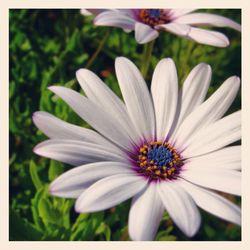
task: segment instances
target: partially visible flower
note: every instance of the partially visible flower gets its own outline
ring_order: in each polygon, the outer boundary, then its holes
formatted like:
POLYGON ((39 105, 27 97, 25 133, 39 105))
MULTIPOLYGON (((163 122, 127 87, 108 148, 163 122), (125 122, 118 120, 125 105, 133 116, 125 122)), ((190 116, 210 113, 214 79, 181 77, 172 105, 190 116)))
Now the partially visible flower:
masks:
POLYGON ((77 70, 77 78, 87 97, 65 87, 53 86, 48 88, 62 98, 81 118, 89 123, 96 131, 67 123, 46 112, 36 112, 33 117, 34 124, 51 139, 36 145, 34 152, 39 155, 77 166, 58 177, 50 186, 50 193, 60 197, 77 198, 75 208, 78 213, 94 212, 110 208, 128 199, 133 197, 129 216, 129 234, 132 240, 153 240, 159 226, 164 210, 168 212, 176 225, 190 238, 197 233, 201 222, 198 206, 212 214, 233 223, 241 225, 241 212, 239 207, 212 190, 238 195, 241 193, 241 158, 240 154, 241 146, 227 146, 241 139, 241 111, 223 117, 237 94, 240 84, 239 78, 235 76, 228 78, 215 93, 205 100, 211 77, 211 67, 202 63, 196 66, 186 79, 181 90, 179 92, 177 74, 174 62, 170 59, 162 59, 156 67, 152 80, 151 94, 137 67, 126 58, 117 58, 115 64, 117 76, 125 104, 94 74, 86 69, 77 70))
MULTIPOLYGON (((205 29, 198 28, 199 26, 203 26, 228 27, 241 32, 241 25, 230 19, 222 16, 208 13, 192 13, 196 9, 110 9, 106 10, 102 9, 88 9, 88 14, 92 13, 96 16, 94 20, 94 24, 100 26, 111 26, 123 28, 126 31, 135 30, 135 38, 138 43, 143 44, 153 40, 159 36, 159 31, 163 30, 195 41, 199 43, 220 47, 225 47, 229 45, 229 41, 227 37, 220 32, 212 31, 205 29)), ((85 14, 86 10, 82 9, 81 13, 85 14)))

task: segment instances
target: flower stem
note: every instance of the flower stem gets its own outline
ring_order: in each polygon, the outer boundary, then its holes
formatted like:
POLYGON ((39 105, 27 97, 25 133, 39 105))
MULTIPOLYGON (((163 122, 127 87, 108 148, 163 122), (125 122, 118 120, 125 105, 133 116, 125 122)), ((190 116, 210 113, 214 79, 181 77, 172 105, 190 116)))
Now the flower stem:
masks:
POLYGON ((145 79, 146 79, 150 63, 150 61, 153 49, 154 43, 155 41, 154 40, 150 42, 146 44, 145 43, 144 50, 142 56, 141 72, 144 78, 145 79))
POLYGON ((86 68, 90 68, 97 57, 103 48, 107 39, 108 39, 110 33, 111 32, 107 31, 104 36, 102 40, 100 42, 98 47, 87 63, 85 67, 86 68))

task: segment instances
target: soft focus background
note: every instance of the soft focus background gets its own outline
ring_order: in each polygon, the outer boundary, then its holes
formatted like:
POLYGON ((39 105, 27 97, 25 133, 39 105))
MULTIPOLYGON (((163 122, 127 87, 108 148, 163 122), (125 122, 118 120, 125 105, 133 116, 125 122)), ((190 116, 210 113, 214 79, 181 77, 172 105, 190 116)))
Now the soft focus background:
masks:
MULTIPOLYGON (((127 227, 128 215, 130 200, 114 208, 101 212, 89 214, 75 214, 73 205, 74 200, 51 197, 47 192, 48 184, 55 178, 71 166, 37 156, 32 152, 33 146, 47 138, 32 124, 32 113, 39 110, 47 111, 64 120, 78 125, 87 126, 66 104, 50 92, 47 87, 54 84, 66 86, 81 91, 75 80, 75 73, 77 69, 87 67, 97 74, 120 96, 120 92, 114 72, 114 61, 117 56, 124 56, 129 58, 140 68, 142 60, 142 53, 145 46, 137 44, 134 39, 134 32, 127 34, 118 28, 100 27, 94 27, 92 23, 93 17, 83 17, 78 10, 10 10, 9 16, 10 20, 10 83, 9 87, 10 107, 9 120, 10 136, 10 177, 9 182, 10 194, 10 240, 105 240, 124 241, 129 240, 127 227)), ((165 32, 155 41, 153 52, 146 79, 149 84, 155 64, 163 57, 172 57, 176 64, 181 84, 190 70, 201 61, 211 65, 213 72, 212 82, 208 95, 212 94, 225 79, 232 75, 241 76, 241 34, 231 29, 217 29, 222 31, 230 38, 231 44, 228 48, 218 48, 198 44, 165 32)), ((241 231, 240 227, 225 222, 201 210, 203 222, 199 232, 192 240, 241 240, 241 231)), ((155 240, 176 241, 174 240, 189 240, 173 224, 169 216, 165 213, 155 240)), ((240 23, 241 19, 241 10, 222 10, 202 10, 208 12, 224 15, 240 23)), ((241 103, 240 92, 228 113, 240 109, 241 103)), ((224 195, 229 199, 240 205, 240 199, 230 195, 224 195)))

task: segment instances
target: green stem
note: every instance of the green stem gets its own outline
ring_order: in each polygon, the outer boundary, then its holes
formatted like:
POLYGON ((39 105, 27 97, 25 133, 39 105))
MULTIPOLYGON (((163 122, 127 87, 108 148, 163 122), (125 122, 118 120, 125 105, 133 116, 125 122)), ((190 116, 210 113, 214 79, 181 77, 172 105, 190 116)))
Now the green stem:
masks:
POLYGON ((142 56, 141 72, 143 77, 145 78, 143 79, 146 79, 150 63, 150 61, 153 49, 154 44, 154 40, 150 42, 146 44, 145 43, 144 50, 142 56))
POLYGON ((97 57, 103 48, 107 39, 108 39, 110 33, 111 32, 107 31, 104 36, 102 40, 100 42, 98 47, 87 63, 85 67, 86 68, 90 68, 97 57))

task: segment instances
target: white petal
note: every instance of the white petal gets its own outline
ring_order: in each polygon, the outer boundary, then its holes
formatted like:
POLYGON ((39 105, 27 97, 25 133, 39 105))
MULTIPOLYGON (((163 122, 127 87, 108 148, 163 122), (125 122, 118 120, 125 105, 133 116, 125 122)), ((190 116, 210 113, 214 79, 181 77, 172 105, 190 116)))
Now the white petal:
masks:
POLYGON ((119 11, 114 11, 111 10, 103 12, 96 16, 95 21, 94 19, 94 24, 100 26, 108 26, 119 27, 125 29, 134 29, 135 24, 135 20, 133 19, 127 15, 119 11))
POLYGON ((148 25, 138 22, 136 22, 135 27, 135 37, 136 41, 140 44, 143 44, 151 41, 158 37, 159 35, 158 31, 157 31, 153 29, 148 25))
POLYGON ((154 104, 156 120, 156 135, 158 140, 164 140, 167 136, 173 123, 174 117, 175 117, 178 98, 178 81, 176 69, 175 65, 172 59, 168 58, 169 59, 163 59, 158 63, 154 72, 152 81, 151 90, 154 104))
POLYGON ((200 226, 201 221, 200 214, 192 198, 184 189, 179 186, 174 182, 159 182, 159 193, 161 197, 163 203, 166 209, 170 216, 183 233, 190 237, 194 236, 197 232, 200 226))
POLYGON ((230 146, 232 147, 227 147, 204 155, 193 158, 191 158, 187 160, 188 164, 190 164, 194 167, 201 168, 215 168, 213 169, 221 168, 231 170, 241 170, 241 146, 230 146))
POLYGON ((94 131, 93 130, 77 126, 63 121, 52 115, 46 112, 40 111, 34 113, 32 119, 33 117, 33 121, 38 128, 46 135, 50 138, 55 139, 69 139, 90 142, 95 143, 100 145, 104 145, 108 147, 116 147, 116 146, 94 131))
POLYGON ((191 14, 185 15, 180 17, 175 20, 175 22, 192 25, 210 25, 220 27, 227 27, 232 28, 236 30, 241 31, 241 25, 234 21, 228 18, 218 15, 207 13, 193 13, 191 14))
POLYGON ((139 192, 146 187, 147 181, 140 176, 125 174, 120 174, 112 176, 102 179, 94 184, 83 193, 77 200, 75 206, 75 211, 82 213, 94 212, 99 211, 113 207, 130 198, 139 192))
POLYGON ((236 224, 241 225, 241 209, 237 206, 231 202, 219 195, 215 193, 199 187, 183 180, 178 183, 178 184, 182 186, 192 197, 198 206, 205 210, 206 211, 216 216, 225 220, 236 224))
POLYGON ((191 27, 185 24, 180 24, 175 22, 171 22, 167 24, 161 24, 156 26, 155 28, 158 29, 163 29, 174 34, 181 36, 187 36, 191 28, 191 27))
POLYGON ((50 139, 43 142, 39 144, 34 148, 34 152, 39 155, 65 163, 73 165, 80 165, 93 162, 100 161, 113 161, 126 162, 126 157, 124 153, 117 148, 117 149, 99 145, 92 143, 73 140, 54 139, 50 139))
POLYGON ((181 124, 184 119, 198 106, 203 102, 206 96, 207 92, 211 79, 212 71, 211 73, 211 68, 208 64, 202 63, 200 63, 192 70, 184 81, 182 89, 179 94, 180 106, 181 106, 177 125, 176 123, 176 128, 181 124))
POLYGON ((80 13, 85 16, 93 15, 97 15, 105 11, 107 11, 107 9, 82 9, 81 8, 80 13))
POLYGON ((186 148, 186 145, 190 144, 189 141, 191 141, 193 136, 202 128, 207 126, 222 117, 231 105, 237 94, 240 84, 240 79, 237 77, 231 77, 226 80, 218 90, 207 100, 198 107, 183 121, 175 135, 176 140, 172 139, 176 147, 179 148, 179 147, 186 148))
POLYGON ((93 14, 92 13, 86 9, 82 9, 81 8, 80 13, 85 16, 89 16, 93 14))
POLYGON ((196 28, 192 27, 187 37, 199 43, 204 44, 220 47, 225 47, 229 46, 229 41, 227 37, 223 34, 219 32, 206 30, 204 29, 196 28))
POLYGON ((133 18, 135 17, 134 9, 115 9, 120 12, 121 12, 121 13, 129 16, 133 18))
POLYGON ((193 167, 189 164, 185 164, 185 169, 178 175, 186 180, 198 185, 208 188, 236 195, 241 195, 241 173, 237 171, 229 170, 225 170, 221 168, 216 169, 214 168, 209 169, 193 167))
POLYGON ((60 191, 56 191, 54 194, 53 192, 49 190, 50 194, 57 197, 68 198, 77 198, 83 193, 86 188, 92 184, 91 182, 85 185, 80 186, 78 189, 66 190, 68 191, 63 190, 62 192, 60 191))
POLYGON ((197 9, 191 9, 185 8, 187 9, 170 9, 171 18, 173 19, 177 19, 176 18, 187 14, 196 10, 197 9))
POLYGON ((164 207, 159 195, 156 189, 158 185, 153 184, 149 185, 147 189, 143 192, 139 193, 133 198, 131 208, 129 214, 129 235, 132 240, 141 241, 149 241, 154 239, 162 217, 164 209, 164 207))
POLYGON ((155 122, 153 106, 150 94, 148 90, 147 86, 138 69, 132 62, 125 58, 120 57, 115 60, 115 67, 118 80, 123 96, 127 109, 134 126, 137 130, 141 137, 146 139, 150 139, 154 138, 155 132, 155 122))
POLYGON ((124 104, 107 86, 102 80, 89 70, 85 69, 79 69, 76 74, 77 79, 88 98, 96 104, 102 108, 112 113, 114 122, 121 124, 125 124, 124 128, 127 128, 127 133, 130 137, 130 139, 135 141, 137 144, 139 139, 137 134, 135 133, 135 129, 131 126, 132 124, 128 115, 126 108, 124 104))
POLYGON ((55 195, 55 196, 71 198, 75 198, 79 197, 82 192, 91 185, 95 182, 101 179, 112 175, 129 173, 133 173, 128 164, 124 163, 116 162, 111 162, 97 162, 77 167, 70 170, 60 176, 51 183, 49 189, 51 194, 55 195))
POLYGON ((97 105, 87 98, 72 90, 67 88, 56 86, 52 86, 54 87, 49 87, 49 89, 64 100, 79 116, 87 122, 94 128, 107 138, 111 140, 118 145, 128 150, 132 149, 131 148, 131 141, 127 133, 126 134, 127 129, 125 128, 125 124, 120 123, 116 124, 113 120, 113 116, 109 113, 97 105))
POLYGON ((188 158, 205 154, 217 150, 237 141, 241 139, 241 111, 238 111, 221 119, 206 127, 198 131, 187 146, 187 148, 182 151, 181 154, 183 158, 188 158))

